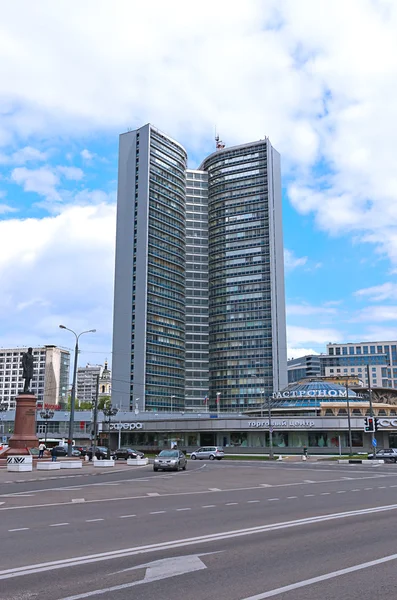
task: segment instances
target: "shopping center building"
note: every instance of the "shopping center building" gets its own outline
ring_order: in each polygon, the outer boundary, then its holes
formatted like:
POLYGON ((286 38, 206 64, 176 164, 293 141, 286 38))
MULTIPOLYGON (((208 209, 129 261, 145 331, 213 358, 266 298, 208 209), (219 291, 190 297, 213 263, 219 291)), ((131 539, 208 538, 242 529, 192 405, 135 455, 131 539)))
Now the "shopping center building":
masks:
MULTIPOLYGON (((349 448, 348 408, 350 413, 352 445, 355 452, 363 452, 371 448, 371 434, 364 431, 365 418, 370 414, 370 404, 364 388, 347 389, 340 384, 322 380, 305 380, 287 387, 284 391, 276 393, 270 399, 271 426, 273 431, 273 443, 276 454, 301 453, 305 445, 312 454, 347 452, 349 448)), ((222 445, 228 453, 267 453, 269 449, 269 414, 267 400, 262 408, 240 413, 203 412, 199 413, 182 411, 174 412, 120 412, 110 421, 110 444, 112 449, 122 445, 153 451, 167 447, 176 442, 181 449, 189 452, 201 445, 222 445)), ((379 448, 397 447, 397 394, 395 390, 378 388, 372 391, 373 412, 378 429, 376 436, 379 448)), ((76 444, 89 445, 92 429, 92 416, 90 411, 76 411, 74 438, 76 444)), ((69 412, 57 411, 48 427, 48 438, 63 440, 67 438, 69 412)), ((107 445, 109 424, 99 412, 99 440, 102 445, 107 445)), ((14 414, 10 411, 1 415, 3 433, 12 430, 14 414)), ((38 411, 37 430, 40 436, 44 433, 44 424, 38 411)))

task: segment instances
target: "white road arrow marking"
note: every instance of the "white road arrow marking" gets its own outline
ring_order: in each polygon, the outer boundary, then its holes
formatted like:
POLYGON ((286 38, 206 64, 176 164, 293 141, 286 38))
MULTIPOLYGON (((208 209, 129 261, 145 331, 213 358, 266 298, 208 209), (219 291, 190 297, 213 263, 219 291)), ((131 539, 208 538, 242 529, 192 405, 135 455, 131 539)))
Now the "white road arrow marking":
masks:
POLYGON ((114 575, 130 571, 146 568, 145 579, 133 582, 95 590, 80 594, 66 597, 60 600, 82 600, 90 597, 113 592, 123 590, 140 585, 168 578, 186 574, 192 572, 208 568, 199 557, 214 553, 206 553, 199 555, 196 554, 192 555, 182 556, 163 559, 140 565, 109 574, 114 575))

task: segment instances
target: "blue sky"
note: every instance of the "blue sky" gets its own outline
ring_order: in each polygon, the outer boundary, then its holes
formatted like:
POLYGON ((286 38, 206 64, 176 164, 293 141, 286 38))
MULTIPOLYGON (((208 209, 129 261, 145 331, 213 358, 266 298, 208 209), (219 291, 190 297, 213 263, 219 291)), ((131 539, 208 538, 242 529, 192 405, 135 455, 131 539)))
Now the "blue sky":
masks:
POLYGON ((150 122, 184 144, 192 167, 214 149, 215 126, 227 146, 268 137, 282 155, 284 228, 289 357, 325 350, 326 342, 397 339, 397 171, 395 165, 395 142, 397 131, 397 5, 391 0, 251 0, 235 6, 223 0, 216 3, 203 0, 200 10, 189 16, 184 2, 156 3, 156 11, 148 4, 119 0, 117 14, 109 0, 86 0, 71 11, 69 1, 17 0, 3 7, 0 29, 0 212, 0 347, 54 343, 72 348, 72 335, 58 329, 60 322, 77 331, 96 328, 98 333, 83 338, 80 363, 111 361, 111 341, 118 133, 150 122))

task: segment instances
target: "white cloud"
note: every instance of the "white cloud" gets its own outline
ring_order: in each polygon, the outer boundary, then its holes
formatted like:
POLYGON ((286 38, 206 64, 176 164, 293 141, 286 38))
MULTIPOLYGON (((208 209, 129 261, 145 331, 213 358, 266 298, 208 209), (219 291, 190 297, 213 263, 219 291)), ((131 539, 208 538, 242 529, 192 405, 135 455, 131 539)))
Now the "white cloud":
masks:
POLYGON ((295 358, 299 358, 303 356, 310 355, 319 354, 319 353, 311 348, 292 348, 288 347, 287 350, 287 354, 288 360, 295 358))
POLYGON ((27 146, 17 151, 14 152, 8 156, 4 154, 0 154, 0 164, 17 164, 22 165, 28 162, 41 162, 47 160, 48 154, 30 146, 27 146))
POLYGON ((397 306, 385 305, 386 306, 378 305, 367 307, 361 310, 353 317, 352 317, 351 321, 356 322, 364 322, 370 324, 375 322, 392 321, 397 321, 397 306))
POLYGON ((95 206, 67 207, 62 214, 42 219, 33 219, 0 221, 0 324, 3 346, 28 345, 51 343, 72 347, 74 342, 57 327, 62 322, 73 329, 81 330, 93 328, 99 330, 94 339, 85 336, 82 349, 92 352, 91 361, 95 358, 97 351, 105 353, 97 356, 101 362, 107 355, 110 359, 112 316, 115 221, 115 206, 103 203, 95 206))
POLYGON ((317 328, 319 329, 298 326, 292 325, 288 325, 287 330, 287 339, 289 347, 294 347, 298 348, 303 346, 306 347, 310 345, 321 345, 323 346, 328 343, 337 342, 341 340, 341 336, 340 332, 332 328, 317 328))
POLYGON ((17 209, 6 204, 2 203, 0 203, 0 215, 3 214, 3 215, 8 213, 17 212, 17 209))
POLYGON ((303 257, 296 257, 293 251, 286 249, 284 249, 284 263, 285 269, 286 271, 290 271, 298 267, 304 266, 307 262, 308 258, 307 256, 303 257))
POLYGON ((81 155, 82 159, 88 162, 92 161, 93 159, 96 155, 88 150, 89 149, 83 149, 80 153, 80 157, 81 155))
POLYGON ((38 169, 28 169, 24 167, 18 167, 13 170, 11 174, 11 179, 18 184, 22 186, 25 191, 30 192, 34 192, 45 197, 49 200, 61 201, 61 198, 56 188, 60 182, 58 175, 49 167, 42 167, 38 169))
POLYGON ((383 283, 385 284, 361 289, 355 292, 355 296, 363 298, 367 298, 371 301, 376 302, 392 299, 393 300, 397 300, 397 284, 390 282, 383 283))
POLYGON ((314 306, 307 304, 287 304, 286 308, 286 312, 288 316, 310 316, 315 315, 324 316, 328 316, 337 314, 338 310, 336 308, 328 306, 314 306))
POLYGON ((57 168, 56 166, 56 171, 65 177, 65 179, 78 181, 82 179, 84 175, 84 173, 80 168, 65 166, 58 166, 57 168))

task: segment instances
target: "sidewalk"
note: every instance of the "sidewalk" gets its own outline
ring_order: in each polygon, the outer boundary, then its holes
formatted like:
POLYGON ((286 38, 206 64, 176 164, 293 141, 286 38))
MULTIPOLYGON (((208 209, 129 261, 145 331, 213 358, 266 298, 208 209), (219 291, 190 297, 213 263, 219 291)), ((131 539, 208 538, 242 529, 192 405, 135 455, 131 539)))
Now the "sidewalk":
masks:
MULTIPOLYGON (((28 481, 49 480, 98 475, 117 473, 138 469, 143 467, 129 466, 123 461, 111 468, 94 467, 94 463, 83 461, 82 469, 71 470, 63 469, 55 471, 38 471, 36 468, 36 459, 33 463, 33 471, 29 472, 8 472, 6 468, 6 463, 4 459, 0 459, 0 486, 5 483, 16 483, 28 481)), ((61 462, 65 458, 58 458, 57 462, 61 462)), ((46 459, 43 462, 51 462, 46 459)), ((77 459, 68 459, 71 460, 79 460, 77 459)))

